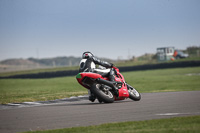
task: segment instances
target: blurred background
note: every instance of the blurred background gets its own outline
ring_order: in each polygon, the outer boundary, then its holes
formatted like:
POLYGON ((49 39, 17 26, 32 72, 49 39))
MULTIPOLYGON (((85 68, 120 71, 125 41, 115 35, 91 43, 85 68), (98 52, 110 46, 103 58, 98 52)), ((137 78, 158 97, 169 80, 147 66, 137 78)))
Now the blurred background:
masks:
POLYGON ((183 52, 181 55, 188 58, 200 56, 200 1, 198 0, 111 0, 51 0, 0 0, 0 71, 2 72, 40 68, 58 67, 67 66, 78 66, 83 51, 90 51, 98 57, 113 62, 125 62, 129 61, 133 62, 142 61, 159 61, 172 60, 183 57, 175 57, 174 54, 176 50, 183 52))

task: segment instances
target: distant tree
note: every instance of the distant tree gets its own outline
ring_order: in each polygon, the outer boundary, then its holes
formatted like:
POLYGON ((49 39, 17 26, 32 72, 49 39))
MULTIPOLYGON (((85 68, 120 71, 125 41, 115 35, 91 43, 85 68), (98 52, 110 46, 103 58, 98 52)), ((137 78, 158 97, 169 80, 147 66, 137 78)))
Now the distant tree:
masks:
POLYGON ((189 55, 191 57, 199 57, 200 55, 199 56, 200 52, 200 46, 190 46, 192 47, 187 47, 186 51, 189 55))

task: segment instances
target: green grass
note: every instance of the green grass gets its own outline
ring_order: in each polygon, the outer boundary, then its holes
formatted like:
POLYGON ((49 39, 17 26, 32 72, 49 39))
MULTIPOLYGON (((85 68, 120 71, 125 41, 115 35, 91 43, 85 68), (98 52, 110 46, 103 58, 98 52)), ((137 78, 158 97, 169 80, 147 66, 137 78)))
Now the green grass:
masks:
POLYGON ((81 127, 77 127, 61 129, 44 131, 39 131, 29 132, 32 133, 80 133, 78 132, 85 133, 102 133, 106 132, 113 133, 133 133, 131 132, 138 133, 184 133, 199 133, 200 131, 200 116, 191 116, 189 117, 179 117, 166 119, 148 120, 144 121, 126 122, 116 123, 104 124, 95 126, 81 127))
POLYGON ((174 91, 185 91, 196 90, 200 90, 200 74, 200 67, 190 67, 186 68, 182 68, 168 69, 164 69, 154 70, 144 71, 128 72, 123 74, 125 78, 127 83, 129 83, 139 90, 141 92, 155 92, 174 91), (189 74, 193 74, 191 76, 187 75, 189 74))
MULTIPOLYGON (((64 98, 72 96, 87 94, 87 90, 77 83, 74 75, 70 77, 55 78, 45 79, 0 79, 0 104, 13 103, 17 103, 27 101, 37 101, 52 100, 64 98)), ((130 72, 126 72, 122 73, 125 78, 127 83, 128 83, 137 89, 140 93, 147 92, 155 92, 178 91, 187 91, 200 90, 200 74, 200 67, 190 67, 188 68, 183 68, 156 70, 140 71, 130 72), (195 74, 190 76, 189 75, 190 73, 195 74)))
POLYGON ((27 101, 41 101, 59 99, 68 97, 76 95, 79 95, 86 94, 86 89, 81 88, 81 87, 76 81, 75 77, 66 77, 64 78, 60 78, 40 79, 4 79, 0 80, 0 103, 2 104, 15 102, 16 103, 27 101))

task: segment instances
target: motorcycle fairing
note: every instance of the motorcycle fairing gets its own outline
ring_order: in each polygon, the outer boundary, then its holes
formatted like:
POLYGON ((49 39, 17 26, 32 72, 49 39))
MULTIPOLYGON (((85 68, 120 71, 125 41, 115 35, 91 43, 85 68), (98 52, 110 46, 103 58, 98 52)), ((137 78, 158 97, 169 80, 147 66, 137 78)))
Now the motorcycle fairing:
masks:
POLYGON ((88 72, 83 72, 76 75, 76 77, 77 81, 83 86, 89 89, 90 89, 88 85, 84 84, 83 80, 84 81, 88 81, 91 82, 88 80, 94 79, 98 79, 99 78, 107 80, 107 78, 103 78, 102 75, 96 73, 88 72))
MULTIPOLYGON (((91 80, 93 79, 97 79, 100 78, 106 80, 108 80, 108 78, 104 77, 106 78, 102 77, 102 75, 96 73, 88 72, 83 72, 78 74, 77 73, 76 78, 77 80, 82 86, 87 88, 90 89, 89 83, 87 82, 96 82, 91 80)), ((123 75, 122 75, 119 73, 116 74, 120 77, 116 77, 115 80, 119 82, 122 82, 123 80, 123 83, 120 89, 118 89, 119 91, 119 96, 114 99, 117 100, 122 100, 129 97, 129 93, 126 85, 125 82, 123 75)))
POLYGON ((116 100, 121 100, 125 98, 125 97, 128 98, 129 96, 129 94, 126 84, 124 84, 123 83, 122 88, 118 89, 119 93, 118 99, 117 97, 116 100))

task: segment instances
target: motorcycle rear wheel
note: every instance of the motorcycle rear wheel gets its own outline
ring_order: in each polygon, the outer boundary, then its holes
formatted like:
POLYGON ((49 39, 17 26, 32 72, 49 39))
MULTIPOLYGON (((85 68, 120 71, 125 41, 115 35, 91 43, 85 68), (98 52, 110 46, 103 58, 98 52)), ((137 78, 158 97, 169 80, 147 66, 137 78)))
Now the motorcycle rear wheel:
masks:
POLYGON ((101 89, 102 85, 100 84, 95 84, 97 83, 93 84, 91 87, 91 90, 95 95, 99 101, 101 101, 105 103, 113 103, 114 101, 114 96, 112 92, 108 90, 104 90, 102 87, 101 89))
POLYGON ((133 87, 129 85, 128 86, 129 98, 135 101, 139 101, 141 98, 141 94, 133 87))

